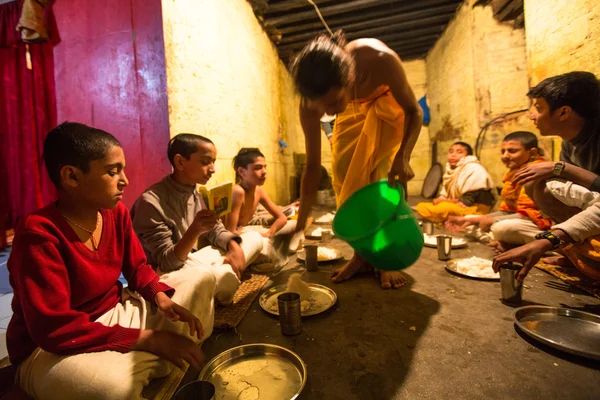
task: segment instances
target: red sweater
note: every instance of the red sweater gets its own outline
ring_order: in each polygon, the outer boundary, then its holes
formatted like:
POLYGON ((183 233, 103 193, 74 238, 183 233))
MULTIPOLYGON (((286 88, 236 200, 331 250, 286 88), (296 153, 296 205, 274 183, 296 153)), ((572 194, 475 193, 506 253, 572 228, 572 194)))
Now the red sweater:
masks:
POLYGON ((121 271, 128 282, 130 289, 139 292, 148 302, 153 302, 156 294, 162 291, 171 296, 175 291, 167 285, 159 282, 159 277, 147 263, 144 251, 133 231, 128 209, 120 202, 113 210, 101 210, 104 225, 99 248, 96 252, 87 248, 61 214, 54 203, 24 218, 16 229, 12 251, 8 263, 10 283, 14 290, 14 297, 12 303, 13 315, 7 329, 7 346, 11 362, 15 365, 23 361, 38 347, 50 352, 60 354, 73 354, 111 350, 126 353, 139 336, 139 329, 124 328, 118 325, 108 327, 94 321, 120 302, 121 284, 118 280, 121 271))

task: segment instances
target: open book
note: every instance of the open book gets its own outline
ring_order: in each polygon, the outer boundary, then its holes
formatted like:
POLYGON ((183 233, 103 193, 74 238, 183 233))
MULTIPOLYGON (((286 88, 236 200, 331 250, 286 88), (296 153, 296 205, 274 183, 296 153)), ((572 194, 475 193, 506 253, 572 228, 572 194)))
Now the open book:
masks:
POLYGON ((231 212, 232 203, 232 190, 233 186, 232 182, 229 181, 209 188, 203 186, 199 187, 199 191, 203 198, 205 203, 209 209, 215 211, 219 217, 227 214, 231 212))

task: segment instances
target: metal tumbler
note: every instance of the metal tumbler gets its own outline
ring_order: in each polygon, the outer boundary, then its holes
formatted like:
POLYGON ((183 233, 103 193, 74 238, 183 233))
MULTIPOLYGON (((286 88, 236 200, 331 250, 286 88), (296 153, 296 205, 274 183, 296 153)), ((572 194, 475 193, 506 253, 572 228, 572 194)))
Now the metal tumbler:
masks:
POLYGON ((432 222, 428 221, 422 221, 422 227, 423 233, 429 235, 433 235, 434 231, 434 225, 432 222))
POLYGON ((518 282, 516 278, 519 271, 522 267, 522 265, 514 263, 508 263, 500 266, 500 276, 502 300, 508 303, 520 303, 522 300, 522 283, 518 282))
POLYGON ((437 235, 437 241, 438 259, 441 261, 447 261, 451 259, 451 253, 452 237, 445 235, 437 235))
POLYGON ((318 269, 318 246, 316 245, 306 245, 304 246, 305 252, 305 259, 306 267, 308 271, 317 271, 318 269))
POLYGON ((323 243, 327 243, 331 241, 333 237, 333 233, 332 232, 328 230, 324 230, 321 234, 321 240, 323 243))
POLYGON ((301 329, 301 316, 300 295, 296 293, 287 292, 279 295, 278 300, 279 317, 280 321, 281 331, 283 335, 295 335, 300 333, 301 329))
POLYGON ((177 391, 173 398, 175 400, 213 400, 215 395, 215 386, 211 383, 207 381, 195 381, 188 384, 184 385, 181 389, 177 391))

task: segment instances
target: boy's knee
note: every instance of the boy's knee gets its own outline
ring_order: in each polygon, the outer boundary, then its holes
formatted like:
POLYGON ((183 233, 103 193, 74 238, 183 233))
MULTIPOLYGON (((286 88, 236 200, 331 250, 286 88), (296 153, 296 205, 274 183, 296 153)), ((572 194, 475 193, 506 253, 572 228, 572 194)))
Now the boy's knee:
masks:
POLYGON ((504 239, 509 235, 513 228, 510 220, 505 220, 503 221, 499 221, 493 224, 490 229, 495 239, 501 241, 505 241, 504 239))

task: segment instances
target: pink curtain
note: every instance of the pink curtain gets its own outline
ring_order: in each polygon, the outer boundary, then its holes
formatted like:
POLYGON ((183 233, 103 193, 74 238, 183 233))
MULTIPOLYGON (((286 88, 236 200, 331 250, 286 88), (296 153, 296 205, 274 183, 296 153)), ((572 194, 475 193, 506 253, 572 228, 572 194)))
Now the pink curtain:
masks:
POLYGON ((15 226, 17 219, 43 206, 55 198, 55 191, 43 167, 42 154, 43 141, 48 131, 56 125, 56 103, 54 81, 53 44, 49 42, 27 45, 20 40, 20 33, 15 31, 20 15, 20 2, 13 2, 0 5, 0 193, 0 248, 5 230, 15 226), (27 52, 31 60, 30 69, 27 64, 27 52))

